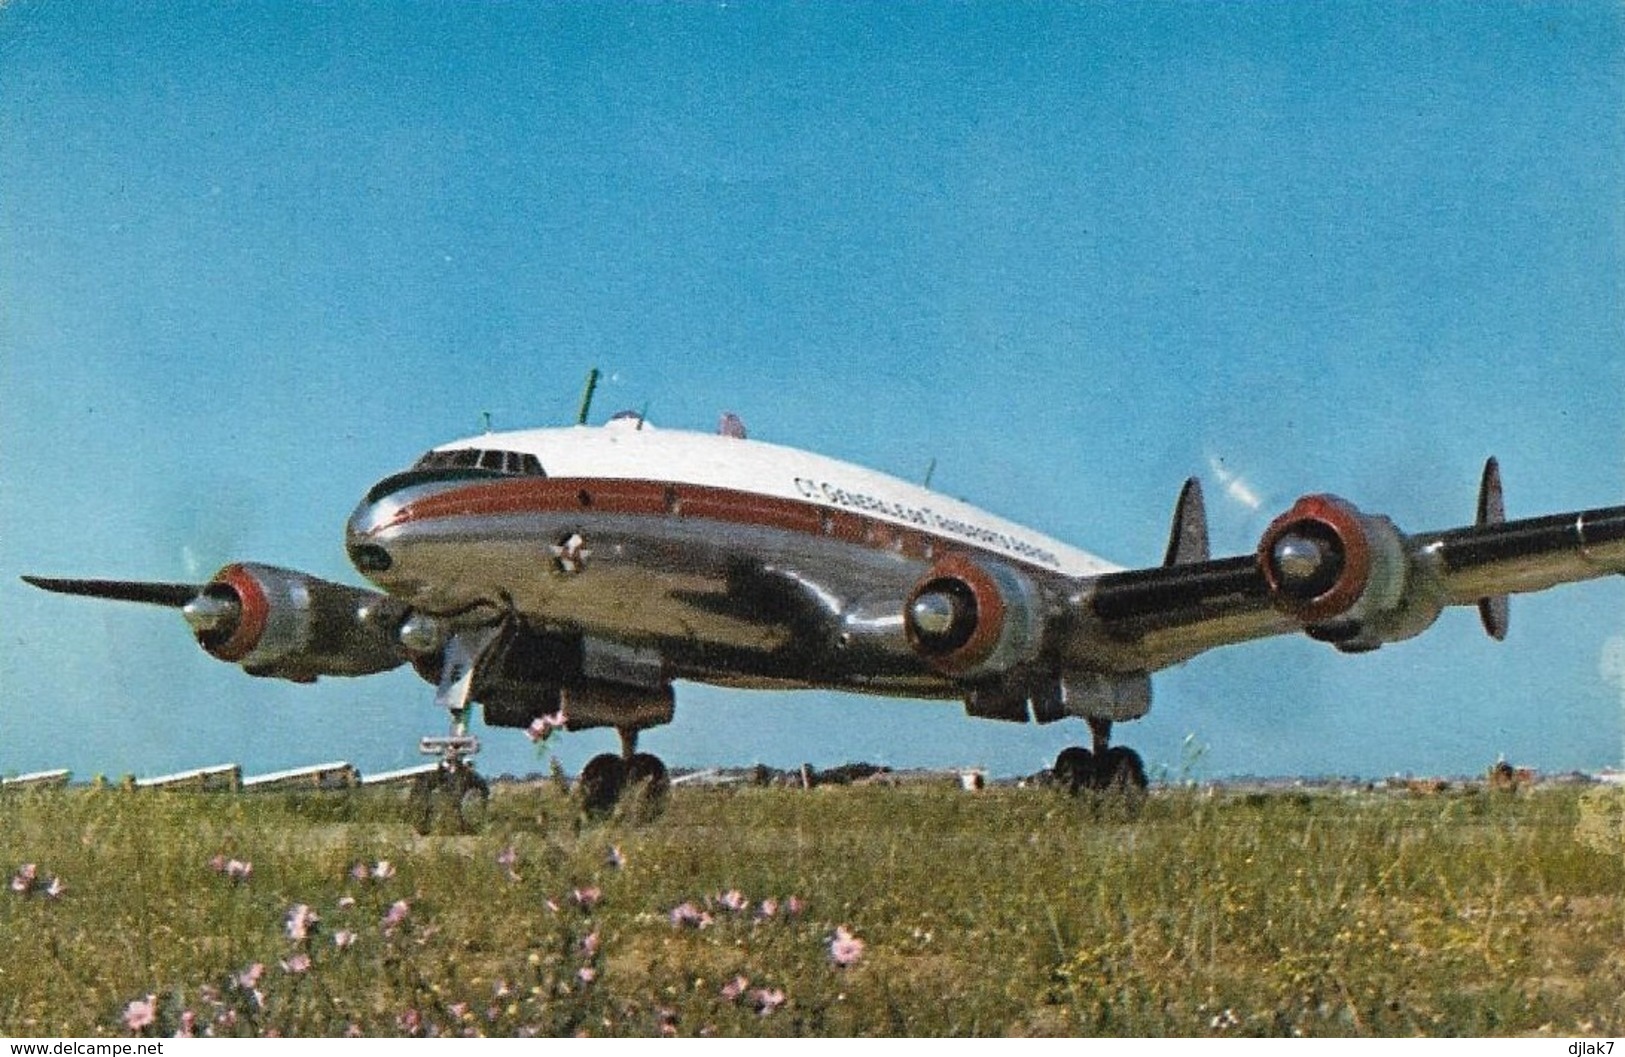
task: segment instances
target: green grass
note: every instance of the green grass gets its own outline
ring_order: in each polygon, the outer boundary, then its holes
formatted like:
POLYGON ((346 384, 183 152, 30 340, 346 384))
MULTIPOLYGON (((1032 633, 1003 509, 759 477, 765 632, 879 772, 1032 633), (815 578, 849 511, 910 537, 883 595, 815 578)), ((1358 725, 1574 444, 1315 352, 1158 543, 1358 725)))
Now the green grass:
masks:
POLYGON ((1618 793, 1556 789, 1509 795, 1155 793, 1137 815, 1041 789, 995 789, 969 795, 952 786, 678 789, 661 817, 584 822, 554 786, 500 788, 478 836, 416 836, 399 792, 248 795, 77 790, 6 795, 0 870, 38 864, 33 893, 0 892, 0 1035, 123 1035, 129 1003, 154 995, 157 1021, 142 1032, 171 1034, 184 1023, 219 1034, 861 1035, 1380 1035, 1625 1034, 1625 873, 1618 793), (839 925, 864 941, 860 959, 845 968, 831 962, 829 939, 839 925), (300 903, 322 919, 309 941, 288 937, 287 916, 300 903), (671 909, 687 902, 711 915, 707 928, 673 925, 671 909), (241 884, 208 865, 217 854, 253 863, 241 884), (392 863, 389 879, 353 880, 353 865, 392 863), (403 924, 387 932, 382 919, 398 899, 410 905, 403 924), (759 1014, 760 991, 783 993, 783 1004, 759 1014), (752 901, 745 913, 721 905, 730 890, 752 901), (248 988, 233 979, 258 962, 264 973, 248 988), (723 989, 739 976, 749 984, 736 1000, 723 989), (42 890, 53 875, 67 886, 55 899, 42 890), (512 876, 497 856, 511 846, 517 855, 512 876), (778 913, 759 920, 761 900, 778 900, 778 913))

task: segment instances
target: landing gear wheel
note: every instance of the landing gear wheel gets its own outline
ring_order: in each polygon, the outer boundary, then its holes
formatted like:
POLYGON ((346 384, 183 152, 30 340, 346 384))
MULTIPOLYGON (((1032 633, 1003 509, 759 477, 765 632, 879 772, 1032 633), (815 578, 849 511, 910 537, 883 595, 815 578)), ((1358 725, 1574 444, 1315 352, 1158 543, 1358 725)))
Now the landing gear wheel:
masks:
POLYGON ((1077 746, 1070 746, 1060 752, 1052 769, 1052 773, 1057 783, 1068 793, 1076 794, 1081 790, 1094 787, 1095 761, 1092 753, 1087 749, 1077 746))
POLYGON ((1097 788, 1107 792, 1128 795, 1143 794, 1148 784, 1143 761, 1137 752, 1125 747, 1117 746, 1108 749, 1099 762, 1097 770, 1097 788))
POLYGON ((474 833, 484 825, 490 792, 487 782, 465 763, 439 766, 435 771, 420 775, 414 781, 409 800, 415 830, 422 836, 437 832, 474 833))
POLYGON ((663 807, 670 788, 670 782, 666 766, 660 758, 648 753, 634 753, 626 764, 624 778, 623 793, 633 794, 642 805, 657 811, 663 807))
POLYGON ((590 814, 606 814, 613 808, 620 795, 626 776, 627 769, 618 755, 601 754, 592 758, 582 770, 577 781, 577 792, 583 809, 590 814))

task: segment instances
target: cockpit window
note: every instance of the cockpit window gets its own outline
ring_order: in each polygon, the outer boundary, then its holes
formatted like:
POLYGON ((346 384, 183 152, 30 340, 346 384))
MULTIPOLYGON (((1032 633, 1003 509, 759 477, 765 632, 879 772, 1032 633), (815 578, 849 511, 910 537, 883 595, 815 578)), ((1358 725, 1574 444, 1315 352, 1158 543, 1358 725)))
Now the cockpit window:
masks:
POLYGON ((431 451, 422 456, 413 467, 414 469, 481 468, 508 474, 545 477, 545 472, 538 458, 532 454, 492 449, 455 449, 431 451))

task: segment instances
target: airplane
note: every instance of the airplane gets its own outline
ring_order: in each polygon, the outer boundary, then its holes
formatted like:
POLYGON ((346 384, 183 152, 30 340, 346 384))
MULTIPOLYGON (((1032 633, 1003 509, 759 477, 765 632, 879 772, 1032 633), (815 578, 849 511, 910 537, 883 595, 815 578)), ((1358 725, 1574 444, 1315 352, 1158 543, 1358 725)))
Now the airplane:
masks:
POLYGON ((1091 743, 1062 749, 1051 772, 1064 788, 1134 794, 1148 785, 1142 757, 1110 740, 1115 725, 1147 715, 1153 673, 1220 646, 1298 632, 1352 654, 1419 635, 1449 606, 1476 605, 1485 631, 1498 640, 1508 633, 1508 596, 1625 571, 1625 505, 1507 521, 1497 460, 1485 462, 1473 525, 1412 535, 1334 495, 1307 494, 1271 522, 1253 553, 1211 558, 1201 483, 1193 476, 1180 491, 1162 565, 1127 569, 920 485, 810 452, 753 440, 730 413, 714 434, 656 428, 642 413, 622 412, 600 426, 586 426, 593 376, 576 426, 489 433, 441 445, 370 487, 346 523, 347 556, 374 589, 353 587, 267 564, 233 562, 203 584, 23 577, 48 591, 179 608, 204 651, 255 676, 311 682, 322 676, 359 676, 410 665, 435 688, 450 734, 419 743, 437 762, 417 793, 465 805, 489 792, 470 762, 480 747, 467 718, 476 703, 488 728, 615 728, 622 750, 593 757, 577 780, 583 803, 604 811, 635 787, 657 797, 670 783, 662 760, 637 748, 639 732, 672 720, 676 680, 739 688, 822 688, 887 696, 960 701, 970 716, 1014 722, 1084 719, 1091 743))

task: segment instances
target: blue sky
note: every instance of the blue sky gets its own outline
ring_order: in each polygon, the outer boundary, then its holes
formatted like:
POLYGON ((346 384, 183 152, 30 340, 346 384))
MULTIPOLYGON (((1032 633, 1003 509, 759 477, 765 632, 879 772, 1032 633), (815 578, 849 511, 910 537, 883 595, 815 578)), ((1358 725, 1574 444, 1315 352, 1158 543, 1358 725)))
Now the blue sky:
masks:
MULTIPOLYGON (((20 585, 18 573, 200 579, 230 559, 262 560, 356 583, 342 551, 342 522, 368 485, 434 444, 480 430, 570 422, 588 367, 606 370, 598 411, 647 405, 656 424, 708 429, 730 408, 759 436, 916 478, 936 459, 934 486, 1126 565, 1158 562, 1179 482, 1203 475, 1218 551, 1249 551, 1269 518, 1302 492, 1332 490, 1415 531, 1467 522, 1482 458, 1501 456, 1512 516, 1619 503, 1625 492, 1625 16, 1616 4, 449 5, 75 4, 17 1, 0 7, 0 772, 156 773, 231 759, 254 771, 344 757, 371 771, 416 763, 416 735, 440 729, 430 689, 408 673, 305 687, 254 680, 201 654, 173 613, 52 597, 20 585)), ((1203 775, 1476 772, 1500 754, 1553 770, 1620 763, 1622 687, 1607 659, 1625 640, 1625 586, 1615 578, 1514 601, 1511 641, 1490 643, 1469 611, 1448 612, 1428 636, 1353 659, 1301 638, 1220 650, 1158 677, 1152 716, 1119 730, 1157 772, 1181 774, 1193 735, 1203 775)), ((746 694, 681 686, 677 723, 644 739, 674 765, 872 761, 1032 772, 1085 732, 1079 723, 1027 729, 965 718, 956 706, 821 694, 746 694)), ((540 762, 521 735, 488 738, 486 770, 530 770, 540 762)), ((555 751, 572 770, 613 736, 572 734, 555 751)))

